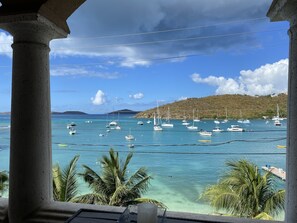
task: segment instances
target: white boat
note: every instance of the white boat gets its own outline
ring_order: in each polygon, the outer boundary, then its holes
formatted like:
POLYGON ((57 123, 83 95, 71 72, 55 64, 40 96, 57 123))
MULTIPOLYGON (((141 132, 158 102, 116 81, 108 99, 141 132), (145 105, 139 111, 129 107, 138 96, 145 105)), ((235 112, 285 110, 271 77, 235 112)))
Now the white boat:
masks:
POLYGON ((69 135, 73 135, 76 134, 76 130, 72 128, 71 128, 69 132, 69 135))
POLYGON ((147 124, 150 124, 151 122, 151 120, 149 120, 148 119, 147 124))
POLYGON ((214 120, 215 125, 216 124, 220 124, 220 121, 216 120, 214 120))
POLYGON ((129 129, 129 134, 125 136, 125 139, 129 141, 134 140, 135 140, 135 138, 131 133, 131 129, 129 129))
POLYGON ((197 130, 198 128, 199 127, 193 125, 191 126, 186 126, 188 130, 197 130))
POLYGON ((283 124, 280 122, 281 118, 279 116, 279 107, 277 103, 277 116, 274 116, 272 120, 274 120, 274 125, 276 126, 280 126, 283 124))
POLYGON ((162 128, 157 121, 155 114, 154 115, 154 128, 153 126, 154 131, 162 131, 163 129, 162 128))
POLYGON ((191 126, 186 126, 188 130, 197 130, 198 128, 199 127, 195 126, 194 117, 194 109, 193 112, 193 122, 191 126))
POLYGON ((189 121, 188 123, 187 120, 183 119, 185 120, 182 120, 182 125, 186 126, 190 125, 189 121))
POLYGON ((160 118, 159 111, 158 102, 157 104, 157 119, 156 116, 155 112, 154 114, 154 128, 153 126, 154 131, 161 131, 163 130, 160 124, 160 118))
POLYGON ((231 125, 231 127, 227 128, 227 131, 234 132, 242 132, 245 130, 238 125, 231 125))
POLYGON ((127 136, 126 134, 125 139, 130 141, 132 140, 135 140, 134 136, 130 134, 128 135, 127 136))
POLYGON ((117 126, 119 124, 115 121, 112 121, 108 124, 111 128, 113 126, 117 126))
POLYGON ((202 136, 212 136, 212 132, 207 131, 203 130, 198 133, 202 136))
POLYGON ((222 132, 224 130, 217 126, 213 128, 215 129, 211 130, 214 132, 222 132))
POLYGON ((101 133, 99 135, 100 137, 104 137, 105 135, 101 133))
POLYGON ((227 123, 228 122, 227 113, 227 108, 225 108, 225 119, 220 123, 227 123))
POLYGON ((167 115, 167 116, 164 123, 161 124, 162 127, 171 128, 175 127, 174 126, 171 122, 170 124, 170 111, 168 106, 167 115))
POLYGON ((275 126, 281 126, 282 125, 280 121, 281 120, 275 120, 274 123, 275 126))
POLYGON ((77 125, 73 122, 69 123, 71 124, 67 124, 67 129, 70 129, 76 126, 77 125))
POLYGON ((139 125, 143 125, 144 124, 143 121, 138 121, 137 124, 139 125))
POLYGON ((113 129, 117 130, 121 130, 121 127, 118 125, 113 129))
MULTIPOLYGON (((200 122, 199 115, 196 116, 198 117, 193 120, 195 122, 200 122)), ((198 115, 198 110, 197 113, 198 115)))

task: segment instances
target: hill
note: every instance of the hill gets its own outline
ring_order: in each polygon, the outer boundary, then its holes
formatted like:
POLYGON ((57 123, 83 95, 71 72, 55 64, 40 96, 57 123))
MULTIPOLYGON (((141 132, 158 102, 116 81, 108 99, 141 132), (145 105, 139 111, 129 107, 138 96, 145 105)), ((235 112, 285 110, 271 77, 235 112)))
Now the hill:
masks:
POLYGON ((119 110, 108 113, 109 114, 135 114, 139 113, 139 111, 135 111, 127 109, 121 109, 123 110, 119 110))
POLYGON ((52 114, 57 115, 84 115, 88 114, 80 111, 66 111, 64 112, 52 112, 52 114))
MULTIPOLYGON (((193 109, 195 118, 206 119, 216 119, 214 118, 225 119, 227 110, 228 119, 250 118, 248 119, 263 118, 263 116, 271 117, 276 115, 276 107, 278 103, 280 110, 280 117, 287 117, 287 94, 280 94, 276 96, 259 96, 237 95, 222 95, 212 96, 201 98, 190 98, 186 100, 179 101, 161 106, 159 108, 160 114, 162 118, 167 116, 168 107, 170 110, 170 117, 173 119, 185 119, 183 118, 192 119, 193 117, 193 109)), ((152 118, 156 108, 155 108, 141 112, 136 115, 136 118, 152 118)))

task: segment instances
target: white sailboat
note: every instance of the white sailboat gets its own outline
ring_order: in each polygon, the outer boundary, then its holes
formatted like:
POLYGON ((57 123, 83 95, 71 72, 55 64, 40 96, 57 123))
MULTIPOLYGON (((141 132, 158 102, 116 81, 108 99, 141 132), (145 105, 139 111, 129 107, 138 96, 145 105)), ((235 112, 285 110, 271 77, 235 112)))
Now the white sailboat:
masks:
POLYGON ((155 113, 154 116, 154 128, 153 126, 155 132, 156 131, 162 131, 163 130, 161 126, 160 126, 158 122, 155 113))
POLYGON ((129 141, 135 140, 134 136, 131 134, 131 129, 129 129, 129 134, 125 136, 125 139, 129 141))
POLYGON ((228 121, 228 120, 227 116, 228 118, 227 113, 227 108, 225 108, 225 119, 221 122, 223 123, 227 123, 228 121))
POLYGON ((199 115, 198 113, 200 112, 197 110, 197 117, 192 121, 196 122, 200 122, 199 115))
POLYGON ((182 121, 182 125, 187 126, 191 124, 186 120, 185 112, 184 115, 184 119, 182 121))
POLYGON ((279 111, 279 107, 277 103, 277 116, 274 116, 273 118, 275 127, 276 126, 280 126, 283 124, 280 122, 279 111))
POLYGON ((199 127, 195 126, 194 117, 194 109, 193 111, 193 122, 191 126, 187 126, 187 129, 190 130, 197 130, 198 128, 199 127))
POLYGON ((174 126, 173 123, 170 123, 170 110, 168 106, 166 121, 165 119, 166 122, 161 124, 162 127, 172 128, 174 126))
POLYGON ((153 129, 154 127, 154 131, 161 131, 163 130, 160 124, 160 117, 158 103, 157 101, 157 118, 155 112, 154 114, 154 126, 153 129))

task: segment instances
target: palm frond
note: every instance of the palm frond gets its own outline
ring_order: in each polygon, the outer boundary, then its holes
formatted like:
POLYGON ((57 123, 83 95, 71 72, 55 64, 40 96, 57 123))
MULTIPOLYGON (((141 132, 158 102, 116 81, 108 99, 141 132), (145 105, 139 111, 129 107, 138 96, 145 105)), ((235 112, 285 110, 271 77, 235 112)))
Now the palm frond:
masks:
POLYGON ((70 161, 69 165, 64 168, 66 169, 63 169, 62 178, 63 183, 64 185, 62 188, 62 196, 64 199, 64 201, 69 201, 75 197, 78 191, 78 188, 76 174, 76 164, 79 158, 79 156, 77 155, 70 161))

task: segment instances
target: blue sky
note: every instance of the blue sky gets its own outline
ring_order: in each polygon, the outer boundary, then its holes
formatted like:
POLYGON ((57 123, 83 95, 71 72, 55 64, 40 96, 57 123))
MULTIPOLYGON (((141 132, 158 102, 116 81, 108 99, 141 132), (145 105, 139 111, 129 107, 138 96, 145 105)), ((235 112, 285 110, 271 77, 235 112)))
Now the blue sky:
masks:
MULTIPOLYGON (((129 0, 124 1, 110 0, 88 0, 67 20, 72 32, 67 39, 52 40, 50 61, 51 67, 51 102, 53 111, 80 110, 88 113, 97 114, 119 109, 145 110, 156 106, 156 100, 163 104, 194 97, 201 97, 220 94, 233 94, 264 95, 283 92, 287 91, 288 48, 289 40, 287 33, 289 26, 287 22, 271 23, 266 15, 272 0, 249 0, 153 0, 149 1, 129 0)), ((11 89, 11 50, 12 36, 0 29, 0 112, 10 111, 11 89)))

